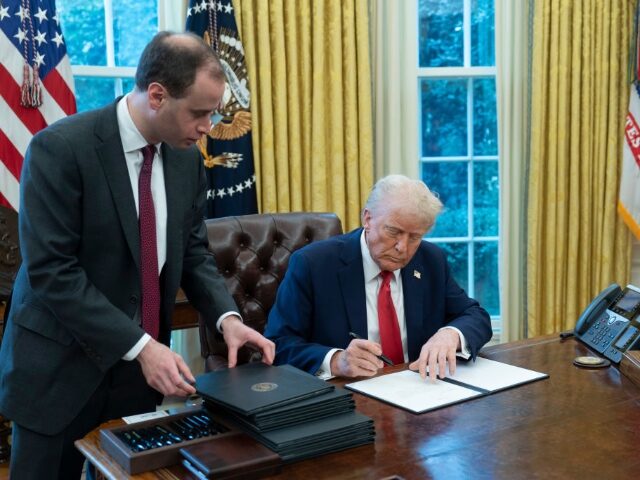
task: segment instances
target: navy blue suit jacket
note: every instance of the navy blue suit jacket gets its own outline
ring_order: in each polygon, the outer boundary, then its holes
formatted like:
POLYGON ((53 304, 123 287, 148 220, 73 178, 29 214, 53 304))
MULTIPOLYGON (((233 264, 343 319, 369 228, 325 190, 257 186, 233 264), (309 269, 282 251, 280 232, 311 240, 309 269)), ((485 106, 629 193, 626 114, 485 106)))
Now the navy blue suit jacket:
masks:
MULTIPOLYGON (((348 332, 353 332, 367 339, 367 320, 363 263, 360 245, 361 228, 346 234, 310 244, 292 254, 286 274, 278 290, 276 301, 269 315, 265 333, 276 345, 276 364, 290 364, 314 374, 320 367, 325 356, 331 348, 346 348, 351 340, 348 332)), ((491 338, 492 332, 489 314, 457 284, 452 276, 443 250, 424 240, 410 262, 401 270, 409 360, 416 360, 424 343, 442 327, 447 325, 456 327, 464 334, 474 359, 482 346, 491 338)))

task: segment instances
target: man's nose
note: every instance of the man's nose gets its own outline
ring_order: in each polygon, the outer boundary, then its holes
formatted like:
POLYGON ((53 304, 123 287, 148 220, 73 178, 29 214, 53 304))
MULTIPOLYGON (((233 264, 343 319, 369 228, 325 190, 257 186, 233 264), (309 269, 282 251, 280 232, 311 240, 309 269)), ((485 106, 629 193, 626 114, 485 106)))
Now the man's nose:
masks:
POLYGON ((207 118, 207 119, 203 121, 198 123, 197 130, 199 134, 203 135, 209 133, 210 129, 211 129, 212 125, 211 119, 207 118))
POLYGON ((397 240, 395 247, 398 252, 402 253, 406 252, 408 244, 408 238, 404 236, 400 236, 397 240))

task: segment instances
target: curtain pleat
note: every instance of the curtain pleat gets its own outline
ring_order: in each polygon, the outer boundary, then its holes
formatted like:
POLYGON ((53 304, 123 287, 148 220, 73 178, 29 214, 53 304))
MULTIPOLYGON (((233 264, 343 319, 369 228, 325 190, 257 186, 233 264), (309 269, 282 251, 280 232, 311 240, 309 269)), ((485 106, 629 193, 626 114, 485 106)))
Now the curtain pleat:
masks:
POLYGON ((631 1, 567 0, 534 0, 534 13, 532 67, 531 148, 528 207, 527 270, 527 299, 529 336, 552 333, 573 327, 580 313, 598 292, 612 282, 627 284, 630 272, 630 236, 616 213, 624 123, 629 95, 628 63, 635 2, 631 1))
POLYGON ((235 0, 234 5, 242 36, 252 88, 252 101, 254 158, 258 181, 258 203, 261 212, 312 211, 333 211, 341 218, 345 229, 355 228, 360 222, 360 211, 373 181, 373 154, 369 22, 368 4, 366 0, 286 1, 235 0))
POLYGON ((522 339, 525 333, 525 255, 526 181, 527 149, 529 112, 528 83, 529 51, 528 39, 529 11, 529 1, 495 0, 496 26, 496 87, 498 122, 500 197, 500 244, 499 257, 502 328, 500 340, 504 342, 522 339))

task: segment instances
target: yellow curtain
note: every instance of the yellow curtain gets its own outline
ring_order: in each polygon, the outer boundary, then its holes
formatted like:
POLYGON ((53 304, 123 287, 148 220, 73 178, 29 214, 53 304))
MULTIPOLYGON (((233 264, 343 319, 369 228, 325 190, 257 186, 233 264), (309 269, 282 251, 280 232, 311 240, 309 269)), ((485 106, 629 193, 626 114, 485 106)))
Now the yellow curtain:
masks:
POLYGON ((373 155, 368 0, 234 0, 233 4, 242 38, 251 83, 254 157, 258 181, 258 203, 261 212, 312 211, 333 211, 340 217, 346 230, 360 225, 360 211, 373 181, 373 155))
POLYGON ((635 2, 626 0, 535 0, 534 7, 531 115, 531 149, 528 206, 527 263, 528 335, 533 336, 572 328, 582 310, 601 289, 614 281, 624 286, 629 281, 630 259, 630 235, 616 213, 623 132, 630 87, 628 68, 635 2))

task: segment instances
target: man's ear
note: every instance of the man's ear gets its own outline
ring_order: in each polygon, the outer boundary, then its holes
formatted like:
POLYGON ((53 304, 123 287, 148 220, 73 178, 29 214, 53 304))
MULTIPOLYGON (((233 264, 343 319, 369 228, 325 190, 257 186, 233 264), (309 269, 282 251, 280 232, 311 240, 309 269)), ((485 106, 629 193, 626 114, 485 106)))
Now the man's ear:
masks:
POLYGON ((370 228, 370 223, 371 215, 370 211, 366 208, 364 208, 362 212, 362 224, 364 229, 367 230, 370 228))
POLYGON ((154 110, 158 110, 163 103, 165 102, 168 95, 165 88, 161 84, 156 82, 152 82, 148 87, 147 91, 150 109, 154 110))

